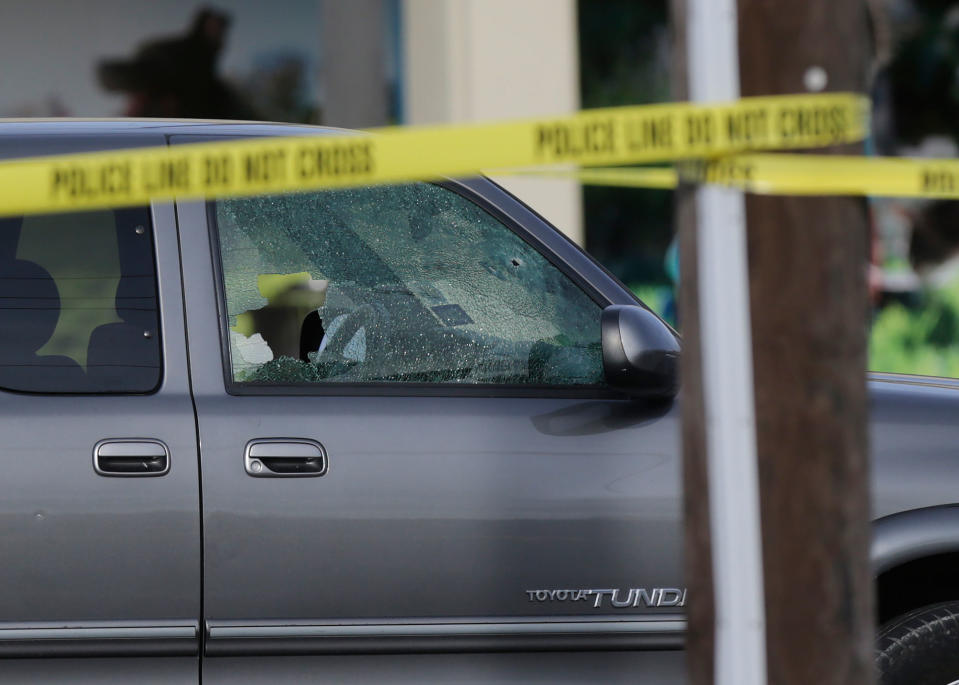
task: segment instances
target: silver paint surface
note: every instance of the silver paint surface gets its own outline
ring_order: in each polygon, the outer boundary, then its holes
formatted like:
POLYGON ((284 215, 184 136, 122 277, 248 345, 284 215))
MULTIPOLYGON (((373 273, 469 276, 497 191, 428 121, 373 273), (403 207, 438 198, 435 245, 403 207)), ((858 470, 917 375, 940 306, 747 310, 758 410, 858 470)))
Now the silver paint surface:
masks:
MULTIPOLYGON (((0 392, 0 560, 0 626, 16 631, 43 622, 54 625, 98 624, 103 629, 165 625, 168 621, 190 626, 198 624, 200 601, 200 529, 196 431, 187 370, 174 208, 167 204, 152 208, 159 274, 165 376, 159 393, 143 396, 46 396, 0 392), (100 440, 130 436, 153 438, 169 445, 172 469, 165 476, 149 478, 104 478, 94 471, 91 452, 100 440)), ((198 659, 168 657, 128 658, 51 660, 17 659, 0 661, 0 682, 130 682, 134 665, 144 675, 140 682, 197 683, 198 659)), ((64 137, 64 127, 49 122, 42 124, 0 124, 0 158, 27 154, 47 154, 103 148, 106 142, 81 125, 64 137)), ((131 147, 164 143, 163 135, 140 129, 126 132, 108 145, 131 147)), ((50 653, 62 654, 108 637, 95 632, 74 632, 78 645, 50 639, 50 653)), ((140 632, 145 651, 149 649, 152 636, 140 632)))
MULTIPOLYGON (((548 602, 528 602, 527 588, 682 588, 678 406, 658 408, 630 400, 498 397, 239 397, 225 393, 210 248, 203 205, 183 202, 178 206, 194 395, 201 427, 205 531, 204 612, 200 611, 200 523, 196 436, 188 375, 173 207, 155 207, 166 379, 158 395, 140 397, 43 397, 0 392, 0 555, 0 623, 14 631, 44 625, 148 626, 209 621, 213 632, 232 626, 316 631, 316 626, 427 621, 457 627, 477 621, 564 623, 602 619, 588 602, 563 603, 563 616, 548 602), (251 478, 243 468, 244 447, 250 439, 278 437, 319 440, 328 451, 331 469, 323 478, 251 478), (135 435, 163 440, 170 448, 172 469, 165 477, 143 479, 99 478, 89 456, 97 440, 135 435)), ((873 507, 877 533, 872 555, 877 572, 920 555, 959 549, 959 443, 959 381, 882 375, 870 380, 873 507)), ((681 651, 558 652, 532 653, 254 656, 205 658, 206 683, 356 682, 636 682, 678 682, 683 668, 681 651)), ((198 136, 315 133, 313 129, 251 125, 228 126, 182 122, 39 122, 0 124, 0 157, 147 144, 163 134, 193 132, 198 136)), ((19 660, 0 661, 0 682, 198 682, 198 659, 189 657, 19 660)), ((634 302, 614 280, 532 213, 485 181, 469 181, 489 202, 525 226, 612 304, 634 302)), ((668 608, 617 609, 633 620, 671 615, 668 608)))

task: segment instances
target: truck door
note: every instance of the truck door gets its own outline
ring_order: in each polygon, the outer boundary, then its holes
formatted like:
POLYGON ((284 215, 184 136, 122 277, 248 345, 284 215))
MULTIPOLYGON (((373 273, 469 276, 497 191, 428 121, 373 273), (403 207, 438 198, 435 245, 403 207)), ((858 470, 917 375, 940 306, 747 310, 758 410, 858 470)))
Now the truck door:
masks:
MULTIPOLYGON (((196 432, 188 379, 174 211, 172 205, 0 219, 0 549, 0 683, 199 682, 200 544, 196 432)), ((144 138, 127 143, 158 144, 164 141, 144 138)), ((23 152, 24 138, 17 138, 18 153, 23 152)), ((89 148, 97 141, 78 141, 89 148)))
POLYGON ((612 300, 558 259, 533 231, 492 205, 491 196, 542 231, 542 221, 489 183, 485 202, 466 186, 419 184, 179 205, 191 361, 200 435, 204 502, 205 682, 445 682, 563 682, 632 681, 640 668, 650 683, 678 675, 683 628, 676 423, 673 406, 629 400, 604 385, 600 346, 600 310, 612 300))

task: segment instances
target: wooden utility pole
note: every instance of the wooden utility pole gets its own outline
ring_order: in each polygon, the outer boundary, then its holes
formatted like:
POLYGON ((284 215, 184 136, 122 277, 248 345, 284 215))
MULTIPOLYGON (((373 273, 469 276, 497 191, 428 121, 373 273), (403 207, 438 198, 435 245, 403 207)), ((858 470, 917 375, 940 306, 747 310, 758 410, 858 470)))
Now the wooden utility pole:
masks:
MULTIPOLYGON (((690 685, 711 685, 714 676, 715 618, 705 434, 705 414, 702 381, 701 344, 697 270, 698 258, 696 231, 695 186, 680 184, 674 195, 674 223, 678 232, 680 257, 681 269, 678 297, 679 327, 683 336, 681 370, 683 379, 682 414, 683 485, 684 497, 684 550, 685 582, 690 600, 686 605, 687 623, 686 649, 688 681, 690 685)), ((680 102, 689 100, 687 46, 687 0, 670 0, 671 74, 673 100, 680 102)))
MULTIPOLYGON (((865 347, 868 301, 865 279, 869 250, 869 227, 864 200, 848 198, 784 198, 749 196, 746 201, 756 434, 760 486, 768 682, 780 685, 871 683, 874 633, 871 578, 868 565, 869 525, 866 431, 865 347)), ((795 93, 813 90, 866 92, 869 54, 867 14, 864 0, 738 0, 740 84, 742 96, 795 93)), ((712 341, 699 337, 701 312, 694 276, 698 249, 693 212, 687 191, 679 191, 682 275, 680 317, 685 339, 684 442, 687 527, 687 572, 690 591, 690 675, 693 685, 711 684, 714 671, 714 598, 710 581, 717 541, 713 540, 712 556, 704 540, 709 530, 709 505, 705 499, 707 426, 701 371, 703 349, 712 341)), ((673 34, 684 39, 685 31, 678 25, 673 34)), ((686 1, 673 0, 674 10, 686 1)))
MULTIPOLYGON (((766 594, 769 682, 785 685, 871 683, 874 637, 871 576, 868 564, 870 534, 865 370, 868 299, 866 280, 869 251, 868 212, 861 198, 779 198, 752 196, 747 198, 755 388, 766 594)), ((825 84, 825 90, 866 93, 870 51, 866 3, 861 0, 739 0, 741 82, 743 95, 794 93, 825 84)))

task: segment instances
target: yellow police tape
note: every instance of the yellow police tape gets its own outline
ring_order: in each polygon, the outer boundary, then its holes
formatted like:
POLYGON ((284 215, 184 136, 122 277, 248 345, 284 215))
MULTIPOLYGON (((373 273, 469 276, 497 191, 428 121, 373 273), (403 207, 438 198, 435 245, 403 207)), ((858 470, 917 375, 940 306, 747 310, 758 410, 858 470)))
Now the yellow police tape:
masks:
POLYGON ((0 214, 22 214, 145 204, 151 200, 238 196, 454 177, 495 170, 561 164, 588 166, 633 164, 713 157, 752 150, 793 149, 825 146, 862 140, 869 132, 869 100, 849 93, 746 98, 733 103, 711 105, 669 104, 589 110, 570 116, 473 125, 392 128, 359 134, 306 137, 276 137, 25 159, 0 162, 0 214))
POLYGON ((745 154, 710 160, 691 160, 677 163, 675 168, 656 167, 646 168, 598 168, 575 170, 536 170, 534 175, 575 179, 586 185, 594 185, 657 189, 674 189, 680 182, 716 184, 740 189, 751 193, 773 195, 854 196, 858 195, 950 199, 959 199, 959 160, 943 159, 889 158, 798 154, 745 154))
POLYGON ((685 181, 723 184, 762 194, 801 195, 856 195, 943 198, 959 198, 959 160, 948 160, 784 154, 760 154, 739 156, 706 162, 690 162, 677 165, 678 176, 685 181))

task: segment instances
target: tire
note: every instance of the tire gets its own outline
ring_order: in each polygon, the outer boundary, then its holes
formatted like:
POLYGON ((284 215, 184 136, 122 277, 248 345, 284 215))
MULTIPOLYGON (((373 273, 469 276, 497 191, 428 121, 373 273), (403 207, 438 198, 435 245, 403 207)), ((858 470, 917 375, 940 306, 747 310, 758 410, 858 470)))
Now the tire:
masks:
POLYGON ((881 627, 878 638, 876 661, 881 685, 949 685, 959 682, 959 601, 952 601, 923 607, 893 619, 881 627))

